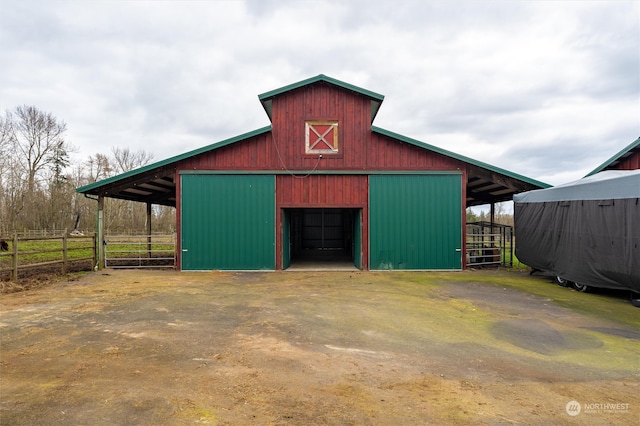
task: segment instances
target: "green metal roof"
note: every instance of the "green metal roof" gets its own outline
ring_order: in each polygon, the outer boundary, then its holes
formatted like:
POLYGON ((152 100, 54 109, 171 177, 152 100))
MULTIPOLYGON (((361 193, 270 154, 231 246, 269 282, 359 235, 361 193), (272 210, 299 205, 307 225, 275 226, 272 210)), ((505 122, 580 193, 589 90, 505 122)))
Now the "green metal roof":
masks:
POLYGON ((587 174, 585 177, 591 176, 604 170, 613 168, 627 157, 637 152, 640 153, 640 137, 634 141, 599 166, 587 174))
POLYGON ((328 83, 367 97, 371 100, 371 121, 372 123, 384 99, 383 95, 373 92, 327 76, 320 73, 318 76, 312 77, 262 94, 258 96, 270 120, 272 119, 272 99, 279 95, 302 87, 322 82, 328 83))
MULTIPOLYGON (((87 194, 107 194, 115 198, 130 199, 137 201, 142 201, 143 195, 136 198, 132 191, 154 191, 142 186, 156 186, 162 179, 166 180, 161 184, 169 189, 173 188, 173 197, 175 197, 175 185, 173 181, 175 170, 175 163, 185 159, 232 144, 239 141, 270 132, 272 126, 268 126, 224 140, 154 163, 99 181, 77 188, 76 192, 87 194)), ((165 205, 175 205, 175 198, 165 198, 162 193, 154 193, 153 201, 165 205)))
POLYGON ((458 154, 429 144, 401 135, 372 125, 372 131, 416 146, 425 149, 471 164, 484 169, 534 185, 543 188, 549 188, 551 185, 541 182, 507 170, 458 154))

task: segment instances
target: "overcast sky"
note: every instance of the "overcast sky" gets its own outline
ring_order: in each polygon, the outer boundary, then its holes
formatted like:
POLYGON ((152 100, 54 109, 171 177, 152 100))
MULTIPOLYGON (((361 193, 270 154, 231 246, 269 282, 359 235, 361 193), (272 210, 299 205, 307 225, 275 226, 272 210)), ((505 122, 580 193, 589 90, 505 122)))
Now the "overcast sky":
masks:
POLYGON ((67 122, 67 140, 78 149, 74 156, 76 164, 97 153, 108 154, 113 146, 147 151, 158 161, 271 124, 256 95, 320 74, 324 74, 386 96, 374 125, 556 186, 582 177, 640 136, 640 1, 503 1, 347 0, 157 1, 110 1, 0 0, 0 110, 11 110, 20 105, 32 105, 67 122))

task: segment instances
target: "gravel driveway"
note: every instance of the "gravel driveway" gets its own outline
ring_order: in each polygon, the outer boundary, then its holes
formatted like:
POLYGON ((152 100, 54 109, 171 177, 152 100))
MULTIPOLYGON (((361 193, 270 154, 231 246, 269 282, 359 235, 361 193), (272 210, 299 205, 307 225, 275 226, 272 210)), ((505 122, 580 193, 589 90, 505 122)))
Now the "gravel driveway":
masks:
POLYGON ((472 271, 453 273, 394 272, 349 272, 183 273, 171 271, 105 270, 35 290, 0 296, 0 424, 158 425, 163 424, 363 425, 464 424, 636 424, 640 418, 640 310, 621 298, 579 293, 551 284, 548 279, 510 271, 472 271))

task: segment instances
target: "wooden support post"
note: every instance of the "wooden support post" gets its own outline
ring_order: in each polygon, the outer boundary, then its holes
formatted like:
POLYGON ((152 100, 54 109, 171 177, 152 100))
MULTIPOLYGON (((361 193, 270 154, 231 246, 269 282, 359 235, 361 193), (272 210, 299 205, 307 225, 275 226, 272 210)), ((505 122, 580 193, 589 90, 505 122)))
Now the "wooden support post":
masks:
POLYGON ((493 201, 490 205, 490 231, 491 236, 490 238, 492 248, 495 244, 495 239, 494 235, 495 231, 495 204, 493 201))
POLYGON ((92 253, 93 260, 92 267, 92 270, 94 266, 97 265, 98 254, 97 251, 97 233, 94 233, 92 237, 93 246, 92 253))
POLYGON ((63 233, 62 246, 62 254, 63 258, 62 267, 62 274, 66 274, 67 272, 67 242, 68 244, 67 235, 67 229, 64 229, 63 233))
POLYGON ((151 240, 152 225, 151 221, 152 215, 152 204, 150 203, 146 203, 146 208, 147 218, 146 222, 147 228, 147 252, 148 258, 151 258, 152 241, 151 240))
POLYGON ((495 202, 490 203, 490 227, 489 234, 490 232, 489 245, 490 248, 486 254, 490 256, 485 258, 492 262, 496 262, 495 249, 496 244, 495 237, 495 202))
POLYGON ((104 255, 105 251, 104 242, 104 196, 100 195, 98 198, 97 225, 97 239, 96 243, 97 249, 97 266, 99 270, 104 269, 104 255))
POLYGON ((495 203, 492 202, 490 205, 490 217, 491 229, 492 227, 491 233, 493 233, 493 228, 495 221, 495 203))

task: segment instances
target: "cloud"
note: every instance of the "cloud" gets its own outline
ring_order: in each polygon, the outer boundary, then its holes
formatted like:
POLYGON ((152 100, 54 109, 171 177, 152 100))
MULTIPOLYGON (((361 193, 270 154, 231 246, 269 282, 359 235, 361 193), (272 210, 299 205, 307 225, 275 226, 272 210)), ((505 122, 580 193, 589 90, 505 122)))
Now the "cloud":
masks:
POLYGON ((248 1, 82 2, 55 1, 5 2, 0 20, 0 66, 0 109, 10 109, 23 104, 34 105, 68 122, 69 139, 79 147, 78 160, 114 146, 148 149, 160 160, 269 124, 256 95, 322 73, 386 96, 375 125, 556 185, 580 177, 640 136, 640 4, 634 1, 530 1, 526 2, 474 1, 273 1, 248 1))

